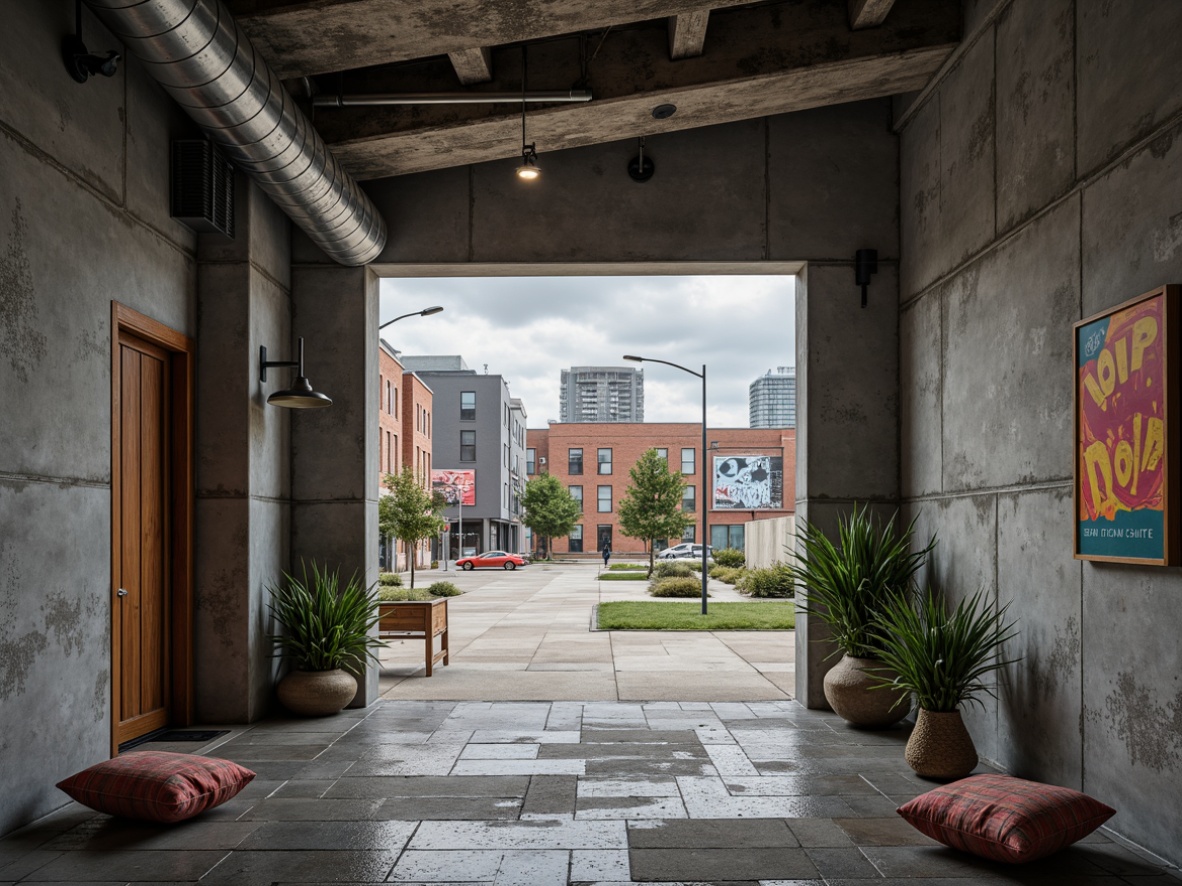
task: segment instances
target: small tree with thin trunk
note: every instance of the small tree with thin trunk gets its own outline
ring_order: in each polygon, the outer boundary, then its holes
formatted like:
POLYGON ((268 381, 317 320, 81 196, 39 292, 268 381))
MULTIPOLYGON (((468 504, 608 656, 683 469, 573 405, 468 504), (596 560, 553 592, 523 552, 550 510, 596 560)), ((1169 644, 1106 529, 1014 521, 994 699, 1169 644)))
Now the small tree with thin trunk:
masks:
POLYGON ((686 528, 694 523, 694 517, 682 511, 682 496, 686 484, 681 475, 670 471, 667 460, 659 455, 655 449, 649 449, 638 460, 630 472, 632 482, 620 503, 618 510, 622 534, 647 542, 649 553, 649 575, 653 569, 655 540, 682 536, 686 528))
POLYGON ((384 535, 392 535, 406 545, 411 574, 410 587, 414 589, 415 571, 414 547, 422 540, 436 536, 441 532, 446 523, 440 513, 447 504, 441 495, 423 488, 410 466, 405 466, 399 475, 386 474, 383 482, 391 491, 391 495, 381 497, 379 504, 379 531, 384 535))
POLYGON ((567 535, 580 520, 582 513, 579 503, 572 497, 568 489, 552 474, 540 474, 527 482, 522 499, 524 510, 523 523, 542 539, 543 557, 548 557, 550 552, 550 539, 557 536, 567 535))

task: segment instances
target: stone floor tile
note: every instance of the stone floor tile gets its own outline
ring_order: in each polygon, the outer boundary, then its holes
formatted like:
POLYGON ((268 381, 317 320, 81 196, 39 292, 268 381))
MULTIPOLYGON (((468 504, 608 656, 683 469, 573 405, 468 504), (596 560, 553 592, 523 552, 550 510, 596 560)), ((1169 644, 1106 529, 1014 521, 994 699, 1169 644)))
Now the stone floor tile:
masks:
POLYGON ((498 759, 535 759, 538 755, 540 745, 528 744, 481 744, 469 743, 460 754, 460 760, 477 759, 493 760, 498 759))
POLYGON ((457 776, 480 775, 494 776, 499 775, 583 775, 587 764, 581 759, 539 759, 537 760, 459 760, 452 770, 452 774, 457 776))
POLYGON ((748 777, 724 776, 724 782, 728 791, 735 796, 831 796, 864 793, 868 795, 876 795, 873 789, 857 776, 806 776, 789 775, 785 776, 754 776, 748 777))
POLYGON ((644 819, 678 819, 687 817, 686 809, 680 797, 658 797, 654 798, 634 797, 591 797, 579 799, 575 816, 576 820, 611 819, 633 820, 644 819))
POLYGON ((581 740, 581 732, 577 730, 548 730, 544 729, 530 730, 501 729, 497 730, 481 729, 473 733, 470 742, 481 744, 514 743, 553 744, 578 744, 581 740))
POLYGON ((840 848, 854 846, 853 842, 849 835, 833 820, 828 818, 793 818, 786 821, 787 825, 801 845, 805 847, 830 848, 840 848))
POLYGON ((571 853, 570 882, 603 881, 616 881, 631 882, 631 872, 627 850, 576 850, 571 853))
POLYGON ((513 824, 472 821, 466 822, 423 822, 411 840, 408 850, 499 849, 627 849, 627 830, 624 822, 607 821, 570 822, 538 820, 513 824))
POLYGON ((157 850, 111 852, 100 850, 82 850, 63 853, 26 874, 21 882, 64 881, 62 882, 120 880, 125 882, 157 880, 166 881, 202 879, 230 853, 222 850, 210 851, 191 851, 157 850))
POLYGON ((335 780, 305 779, 292 779, 285 782, 266 796, 271 797, 296 798, 318 798, 322 796, 335 784, 335 780))
POLYGON ((338 821, 319 821, 315 822, 269 822, 257 828, 236 847, 239 851, 367 850, 384 850, 396 852, 403 849, 418 825, 413 821, 374 821, 356 822, 338 821))
POLYGON ((543 886, 543 884, 562 884, 567 882, 570 863, 570 853, 566 851, 546 850, 535 851, 509 850, 503 853, 499 868, 494 882, 496 886, 543 886))
POLYGON ((499 850, 424 851, 408 850, 397 860, 389 877, 392 882, 410 881, 426 883, 453 883, 475 881, 494 882, 501 863, 503 853, 499 850))
POLYGON ((758 771, 739 746, 713 744, 705 746, 708 754, 720 776, 724 777, 735 776, 751 776, 758 775, 758 771))
POLYGON ((329 793, 329 798, 350 799, 365 799, 395 797, 523 797, 530 783, 528 776, 387 776, 367 778, 345 778, 335 784, 329 793))
POLYGON ((655 778, 615 779, 586 777, 578 780, 578 797, 670 797, 681 796, 675 778, 655 778))
POLYGON ((818 871, 803 850, 798 848, 754 848, 736 852, 732 849, 632 849, 629 855, 633 879, 641 880, 716 880, 723 881, 804 878, 818 878, 818 871))
POLYGON ((376 820, 377 811, 383 801, 379 799, 308 799, 304 798, 288 799, 277 798, 259 801, 241 815, 242 820, 285 821, 353 821, 376 820))
POLYGON ((474 818, 484 820, 517 820, 522 806, 522 799, 514 797, 497 798, 493 797, 464 798, 458 797, 424 797, 410 798, 394 797, 384 801, 375 814, 375 818, 382 820, 419 821, 462 821, 474 818))
POLYGON ((890 818, 845 818, 835 819, 835 824, 843 830, 856 845, 863 846, 938 845, 936 841, 926 836, 896 815, 890 818))
POLYGON ((585 774, 589 776, 610 778, 684 776, 717 777, 717 771, 707 757, 702 759, 614 758, 587 760, 585 774))
POLYGON ((42 849, 63 851, 92 850, 110 851, 131 850, 230 850, 237 847, 262 825, 257 822, 241 822, 209 820, 203 817, 173 825, 143 823, 103 815, 87 821, 45 843, 42 849))
POLYGON ((842 797, 785 797, 771 796, 735 797, 730 795, 721 779, 686 776, 679 776, 677 780, 689 815, 693 818, 761 818, 844 817, 852 815, 850 807, 842 797))
POLYGON ((878 871, 857 848, 808 848, 804 850, 824 879, 839 878, 877 878, 881 876, 878 871))
POLYGON ((769 820, 738 821, 734 820, 686 820, 682 821, 633 822, 628 826, 628 845, 634 849, 681 849, 704 848, 730 849, 736 852, 742 852, 752 848, 795 848, 799 845, 794 835, 783 821, 769 820))
POLYGON ((573 819, 576 806, 577 789, 580 780, 575 776, 557 775, 530 776, 528 790, 521 811, 521 817, 551 817, 557 815, 565 815, 573 819))

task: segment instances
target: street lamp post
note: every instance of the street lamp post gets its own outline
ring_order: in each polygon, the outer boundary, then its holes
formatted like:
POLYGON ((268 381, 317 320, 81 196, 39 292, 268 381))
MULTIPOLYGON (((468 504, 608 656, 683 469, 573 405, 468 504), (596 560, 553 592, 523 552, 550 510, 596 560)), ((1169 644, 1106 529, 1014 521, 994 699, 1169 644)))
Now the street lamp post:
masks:
POLYGON ((669 361, 624 354, 623 359, 635 362, 651 362, 671 366, 701 379, 702 383, 702 445, 701 449, 702 471, 702 486, 701 490, 703 538, 702 542, 701 601, 701 614, 706 615, 708 611, 707 601, 709 536, 708 527, 708 517, 710 484, 707 457, 707 368, 704 363, 700 373, 681 365, 669 361))

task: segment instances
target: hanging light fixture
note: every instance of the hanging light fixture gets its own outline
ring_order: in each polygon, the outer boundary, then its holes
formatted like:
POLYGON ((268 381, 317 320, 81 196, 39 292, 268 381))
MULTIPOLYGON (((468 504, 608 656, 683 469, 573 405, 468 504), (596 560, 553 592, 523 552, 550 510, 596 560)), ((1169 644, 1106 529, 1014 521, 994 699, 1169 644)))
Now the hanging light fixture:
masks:
POLYGON ((302 336, 298 340, 298 361, 268 361, 266 346, 260 347, 260 382, 267 382, 267 368, 297 366, 297 377, 291 388, 275 392, 269 396, 267 402, 272 405, 289 408, 324 408, 332 405, 332 400, 327 396, 314 390, 304 374, 304 346, 302 336))
POLYGON ((522 50, 522 75, 521 79, 522 93, 521 115, 522 131, 522 147, 521 151, 522 163, 516 170, 517 177, 523 181, 533 181, 539 179, 541 175, 541 171, 537 163, 536 143, 526 143, 526 85, 527 63, 527 48, 523 43, 522 50))

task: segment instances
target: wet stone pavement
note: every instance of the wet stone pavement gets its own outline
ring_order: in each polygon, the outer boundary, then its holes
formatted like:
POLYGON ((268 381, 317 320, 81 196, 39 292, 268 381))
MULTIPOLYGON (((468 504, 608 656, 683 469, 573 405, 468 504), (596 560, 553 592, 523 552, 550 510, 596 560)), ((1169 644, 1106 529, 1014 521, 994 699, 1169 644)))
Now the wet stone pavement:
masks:
POLYGON ((907 826, 895 813, 896 806, 933 786, 913 776, 902 759, 906 729, 871 732, 851 730, 830 714, 808 711, 792 700, 752 703, 480 702, 387 701, 326 719, 269 721, 239 728, 201 752, 234 760, 258 772, 257 779, 232 801, 180 826, 156 827, 112 819, 74 804, 0 842, 0 884, 18 883, 453 884, 544 886, 550 884, 689 883, 837 886, 914 883, 942 886, 971 883, 1094 886, 1177 884, 1174 874, 1129 844, 1100 832, 1057 856, 1021 868, 992 864, 944 849, 907 826))

